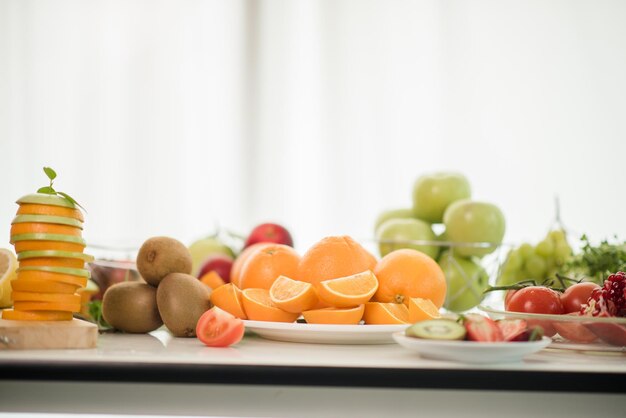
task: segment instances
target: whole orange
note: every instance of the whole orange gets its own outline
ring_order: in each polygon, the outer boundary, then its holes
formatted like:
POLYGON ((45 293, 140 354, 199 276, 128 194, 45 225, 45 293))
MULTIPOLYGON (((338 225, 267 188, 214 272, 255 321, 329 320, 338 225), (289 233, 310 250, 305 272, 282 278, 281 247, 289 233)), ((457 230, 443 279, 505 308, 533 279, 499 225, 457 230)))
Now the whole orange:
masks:
POLYGON ((291 247, 281 244, 270 244, 258 249, 250 254, 241 268, 239 279, 239 286, 241 289, 254 288, 269 289, 277 278, 282 275, 291 278, 296 275, 300 258, 297 252, 291 247))
POLYGON ((317 287, 321 281, 354 275, 374 268, 377 262, 376 258, 358 243, 348 236, 330 236, 323 239, 312 246, 302 257, 298 267, 297 280, 308 282, 317 287))
POLYGON ((247 260, 249 256, 258 250, 267 246, 272 245, 271 243, 267 243, 257 243, 250 246, 244 249, 234 261, 231 270, 231 281, 235 286, 240 287, 240 276, 241 270, 243 266, 247 260))
POLYGON ((411 249, 402 249, 391 252, 381 259, 375 267, 374 272, 379 282, 378 290, 373 297, 374 301, 383 302, 407 303, 412 298, 430 299, 438 308, 442 306, 445 299, 447 287, 445 276, 441 268, 432 258, 421 252, 411 249))

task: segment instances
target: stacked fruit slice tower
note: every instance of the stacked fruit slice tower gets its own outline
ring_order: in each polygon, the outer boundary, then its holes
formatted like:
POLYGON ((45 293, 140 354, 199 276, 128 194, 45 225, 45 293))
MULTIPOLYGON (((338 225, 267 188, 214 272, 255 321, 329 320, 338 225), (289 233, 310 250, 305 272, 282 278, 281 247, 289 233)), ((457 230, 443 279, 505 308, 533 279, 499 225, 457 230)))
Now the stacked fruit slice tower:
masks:
POLYGON ((93 257, 84 253, 86 243, 82 236, 84 216, 72 200, 57 195, 42 193, 25 195, 17 201, 19 208, 11 226, 11 237, 10 242, 14 245, 19 265, 16 279, 11 282, 14 305, 12 310, 3 310, 2 319, 19 320, 52 320, 56 321, 71 320, 74 312, 79 312, 81 308, 81 297, 77 290, 86 286, 90 273, 84 268, 86 262, 92 261, 93 257))

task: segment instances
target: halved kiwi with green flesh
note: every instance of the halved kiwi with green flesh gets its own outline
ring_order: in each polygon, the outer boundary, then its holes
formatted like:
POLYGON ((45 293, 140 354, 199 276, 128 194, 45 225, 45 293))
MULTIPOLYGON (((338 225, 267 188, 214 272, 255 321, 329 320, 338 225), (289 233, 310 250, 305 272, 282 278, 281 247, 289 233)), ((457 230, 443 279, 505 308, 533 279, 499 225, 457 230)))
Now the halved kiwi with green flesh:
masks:
POLYGON ((463 340, 466 335, 466 330, 464 326, 450 319, 432 319, 418 322, 408 328, 405 332, 406 336, 425 339, 442 340, 463 340))

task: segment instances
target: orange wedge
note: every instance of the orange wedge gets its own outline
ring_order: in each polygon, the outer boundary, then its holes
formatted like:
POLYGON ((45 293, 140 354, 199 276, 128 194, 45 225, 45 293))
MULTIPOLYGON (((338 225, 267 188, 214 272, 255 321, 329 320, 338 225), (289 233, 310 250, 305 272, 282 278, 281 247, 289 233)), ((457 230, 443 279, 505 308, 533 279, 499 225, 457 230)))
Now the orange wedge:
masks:
POLYGON ((267 289, 251 288, 242 290, 242 297, 243 307, 248 319, 261 321, 282 322, 294 322, 300 314, 296 313, 292 313, 284 311, 273 304, 267 289))
POLYGON ((242 303, 242 294, 241 290, 231 283, 228 283, 216 288, 211 292, 210 299, 212 304, 240 319, 248 319, 244 311, 242 303))
POLYGON ((61 311, 76 312, 80 312, 80 301, 76 303, 45 302, 27 301, 14 301, 14 309, 18 311, 61 311))
POLYGON ((82 212, 80 210, 71 208, 51 205, 34 204, 30 203, 24 203, 19 206, 17 213, 19 215, 23 214, 40 215, 59 216, 73 218, 78 220, 82 222, 84 219, 82 212))
POLYGON ((200 281, 209 287, 214 290, 221 286, 225 285, 226 283, 222 278, 217 272, 212 270, 206 273, 200 277, 200 281))
POLYGON ((365 311, 363 317, 365 324, 409 324, 409 311, 406 305, 402 304, 390 303, 370 302, 365 304, 365 311))
POLYGON ((30 292, 12 291, 12 299, 16 302, 21 301, 44 302, 63 303, 67 304, 80 303, 81 299, 80 295, 76 294, 62 294, 50 293, 30 292))
POLYGON ((368 302, 375 293, 378 288, 378 281, 375 275, 371 271, 367 271, 349 276, 335 279, 321 281, 318 291, 320 300, 325 303, 333 307, 343 308, 352 307, 368 302))
POLYGON ((9 320, 32 321, 69 321, 73 318, 72 312, 68 311, 20 311, 9 309, 2 311, 2 319, 9 320))
POLYGON ((365 305, 360 305, 353 308, 328 308, 305 311, 301 313, 308 324, 339 324, 354 325, 359 324, 363 316, 365 308, 365 305))
POLYGON ((24 292, 58 293, 61 294, 74 294, 80 286, 65 283, 46 280, 27 280, 21 279, 12 281, 11 284, 13 291, 24 292))
POLYGON ((430 299, 416 298, 410 298, 408 302, 409 320, 412 324, 420 321, 434 319, 441 317, 439 310, 436 306, 430 299))
POLYGON ((270 298, 274 305, 283 310, 293 313, 300 313, 310 309, 317 305, 318 301, 317 293, 312 284, 305 282, 293 280, 285 276, 279 276, 274 282, 270 288, 269 292, 270 298))

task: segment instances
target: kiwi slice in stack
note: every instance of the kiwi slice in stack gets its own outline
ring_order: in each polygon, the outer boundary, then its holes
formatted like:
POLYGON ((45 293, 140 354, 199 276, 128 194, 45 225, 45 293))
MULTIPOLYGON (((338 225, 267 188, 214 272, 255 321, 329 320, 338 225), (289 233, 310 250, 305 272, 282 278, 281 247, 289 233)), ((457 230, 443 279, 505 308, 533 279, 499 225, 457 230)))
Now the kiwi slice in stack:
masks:
POLYGON ((409 337, 413 337, 425 339, 440 340, 461 340, 465 339, 466 333, 465 327, 453 320, 447 319, 432 319, 418 322, 411 326, 405 331, 405 335, 409 337))

